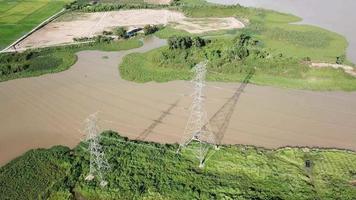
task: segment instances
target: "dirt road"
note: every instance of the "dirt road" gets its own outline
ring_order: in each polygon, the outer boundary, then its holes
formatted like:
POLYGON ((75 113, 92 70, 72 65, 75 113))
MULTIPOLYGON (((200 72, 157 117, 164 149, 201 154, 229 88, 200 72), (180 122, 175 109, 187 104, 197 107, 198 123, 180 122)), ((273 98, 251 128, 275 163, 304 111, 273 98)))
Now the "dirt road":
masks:
MULTIPOLYGON (((45 75, 38 77, 19 79, 0 83, 0 165, 4 164, 15 157, 32 148, 47 147, 60 144, 74 146, 79 142, 82 135, 79 131, 82 127, 84 119, 90 114, 98 111, 104 129, 112 129, 132 138, 138 138, 152 141, 173 143, 181 139, 188 118, 191 99, 192 86, 190 82, 182 81, 174 81, 166 83, 156 83, 138 84, 122 80, 118 73, 118 64, 124 55, 130 52, 138 51, 142 52, 163 45, 162 41, 156 39, 147 42, 142 48, 123 52, 111 52, 85 51, 78 53, 78 62, 70 69, 61 73, 45 75), (109 57, 104 60, 103 56, 109 57)), ((219 136, 223 143, 241 144, 248 144, 273 148, 284 146, 311 146, 344 148, 356 150, 356 93, 338 92, 317 92, 297 90, 291 90, 251 85, 246 86, 234 106, 221 109, 240 86, 236 83, 208 83, 206 93, 207 110, 209 118, 219 111, 220 119, 224 119, 225 112, 233 111, 226 131, 219 136)), ((222 123, 216 120, 215 124, 222 123)))

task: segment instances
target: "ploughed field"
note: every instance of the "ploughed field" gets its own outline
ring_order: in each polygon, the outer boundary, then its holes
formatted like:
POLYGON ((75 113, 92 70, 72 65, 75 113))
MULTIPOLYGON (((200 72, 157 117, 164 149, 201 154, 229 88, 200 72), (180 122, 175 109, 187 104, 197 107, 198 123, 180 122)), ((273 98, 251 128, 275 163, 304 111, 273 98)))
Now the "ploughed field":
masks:
POLYGON ((17 39, 28 32, 33 28, 49 17, 62 9, 64 5, 70 1, 70 0, 11 0, 0 0, 0 49, 2 49, 9 45, 17 39))
MULTIPOLYGON (((144 46, 138 49, 117 52, 83 51, 78 53, 78 62, 67 71, 30 78, 7 81, 0 84, 0 125, 1 129, 0 138, 0 151, 1 165, 32 148, 41 147, 49 147, 53 145, 62 144, 73 147, 79 142, 83 135, 80 131, 83 127, 83 121, 89 114, 99 111, 99 115, 102 122, 102 128, 116 130, 130 138, 167 143, 175 143, 182 139, 186 122, 189 116, 189 107, 191 103, 192 84, 187 81, 174 81, 163 83, 150 82, 143 84, 139 84, 122 80, 118 72, 118 66, 123 56, 133 52, 144 52, 166 44, 163 40, 153 38, 145 42, 144 46)), ((287 146, 301 146, 342 148, 356 150, 354 143, 356 136, 353 132, 356 128, 356 114, 352 111, 356 109, 356 92, 321 92, 284 89, 263 86, 247 85, 241 93, 240 83, 208 83, 206 90, 206 105, 208 117, 214 120, 213 116, 217 113, 229 123, 226 132, 219 132, 220 143, 237 144, 247 144, 272 148, 287 146), (228 103, 239 88, 240 90, 236 105, 228 103), (226 113, 233 111, 231 118, 226 118, 226 113)), ((214 124, 218 126, 221 121, 215 119, 214 124)))

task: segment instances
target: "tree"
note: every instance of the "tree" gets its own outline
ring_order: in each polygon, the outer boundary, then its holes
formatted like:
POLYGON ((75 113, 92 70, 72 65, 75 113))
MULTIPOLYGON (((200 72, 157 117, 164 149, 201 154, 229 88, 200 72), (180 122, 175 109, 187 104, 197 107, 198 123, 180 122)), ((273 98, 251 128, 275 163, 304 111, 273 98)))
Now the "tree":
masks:
POLYGON ((116 27, 115 34, 120 38, 126 38, 127 36, 127 31, 122 27, 118 27, 117 29, 116 27))
POLYGON ((247 34, 243 33, 239 36, 239 40, 240 38, 238 45, 241 46, 248 46, 249 44, 249 42, 251 38, 251 36, 247 34))
POLYGON ((203 47, 210 41, 199 37, 192 37, 194 38, 187 36, 173 36, 168 39, 168 44, 170 49, 187 49, 193 47, 193 46, 196 47, 201 48, 199 47, 203 47))
POLYGON ((159 27, 156 25, 147 25, 145 26, 144 26, 143 30, 145 35, 153 34, 154 33, 159 30, 159 27))
POLYGON ((206 41, 202 38, 198 37, 193 37, 192 42, 193 40, 193 46, 197 47, 199 47, 197 48, 202 47, 206 45, 206 41))
POLYGON ((336 63, 339 64, 343 64, 345 62, 346 56, 345 55, 341 55, 341 56, 336 57, 336 63))
POLYGON ((182 3, 181 0, 172 0, 170 4, 172 6, 178 6, 182 3))

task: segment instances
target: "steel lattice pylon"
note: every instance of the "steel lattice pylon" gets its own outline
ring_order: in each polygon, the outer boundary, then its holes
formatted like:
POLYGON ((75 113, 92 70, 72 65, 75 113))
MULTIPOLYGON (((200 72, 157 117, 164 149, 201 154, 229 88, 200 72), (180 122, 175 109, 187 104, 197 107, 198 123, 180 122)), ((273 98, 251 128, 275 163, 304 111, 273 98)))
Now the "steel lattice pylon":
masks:
POLYGON ((100 129, 98 125, 98 120, 96 112, 95 114, 91 114, 85 121, 85 130, 84 130, 87 136, 86 140, 87 140, 89 144, 90 158, 90 171, 88 175, 85 179, 86 180, 91 181, 97 175, 100 182, 100 186, 104 187, 108 184, 104 177, 103 172, 109 169, 110 167, 106 159, 105 158, 104 152, 99 142, 100 140, 100 129))
POLYGON ((191 112, 185 129, 183 138, 180 144, 178 151, 186 146, 193 141, 196 141, 200 144, 193 150, 199 160, 199 167, 203 167, 206 156, 212 144, 215 145, 215 139, 214 134, 210 131, 207 118, 207 114, 204 107, 205 100, 203 92, 205 86, 206 68, 206 62, 201 62, 194 67, 195 76, 193 80, 194 84, 193 101, 191 107, 191 112))

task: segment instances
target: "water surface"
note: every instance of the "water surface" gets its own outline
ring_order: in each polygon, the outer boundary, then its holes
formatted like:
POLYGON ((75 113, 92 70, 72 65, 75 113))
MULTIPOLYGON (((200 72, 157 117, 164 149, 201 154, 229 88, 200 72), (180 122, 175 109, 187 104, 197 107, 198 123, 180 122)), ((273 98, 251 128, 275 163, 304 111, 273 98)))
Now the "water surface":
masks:
MULTIPOLYGON (((144 84, 140 84, 123 80, 119 75, 118 66, 124 56, 134 52, 145 52, 166 44, 164 40, 154 38, 146 41, 143 47, 131 50, 115 52, 85 51, 77 53, 79 59, 74 66, 63 72, 35 77, 12 80, 0 83, 0 166, 30 149, 41 147, 50 147, 54 145, 65 145, 73 147, 85 136, 79 131, 83 129, 83 121, 88 115, 99 111, 100 126, 104 130, 112 129, 132 139, 138 139, 166 143, 174 143, 182 140, 189 115, 189 110, 192 100, 192 84, 187 81, 174 81, 163 83, 152 82, 144 84)), ((240 83, 227 83, 209 82, 204 92, 206 99, 206 108, 212 129, 221 143, 236 144, 247 144, 272 148, 277 148, 283 146, 302 146, 335 147, 355 150, 356 131, 356 92, 318 92, 284 89, 265 86, 248 85, 239 96, 238 102, 231 104, 230 100, 237 90, 241 92, 240 83), (226 129, 218 128, 226 125, 226 129)))
POLYGON ((257 7, 276 10, 282 12, 290 13, 303 18, 303 23, 307 24, 316 25, 341 34, 347 38, 349 45, 347 52, 348 58, 356 64, 356 1, 354 0, 281 0, 207 0, 210 2, 225 4, 238 4, 245 6, 257 7))

